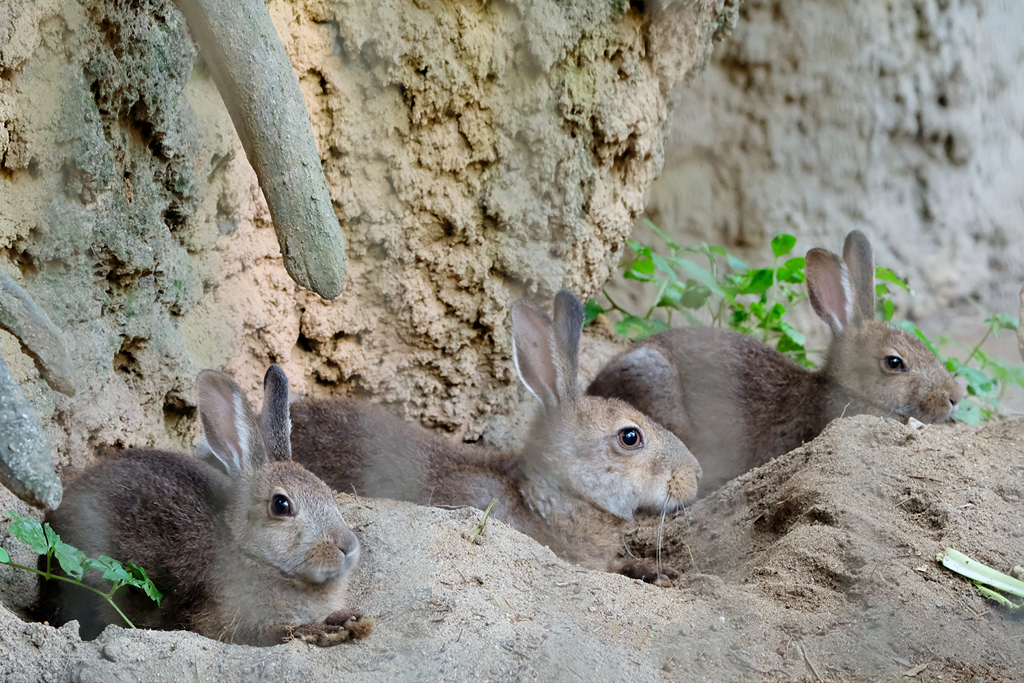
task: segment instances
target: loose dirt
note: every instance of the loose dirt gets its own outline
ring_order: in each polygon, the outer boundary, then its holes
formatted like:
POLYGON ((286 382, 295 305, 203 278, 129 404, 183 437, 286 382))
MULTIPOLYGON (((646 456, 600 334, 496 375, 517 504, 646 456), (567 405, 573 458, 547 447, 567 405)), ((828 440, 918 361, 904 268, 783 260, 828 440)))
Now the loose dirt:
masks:
MULTIPOLYGON (((368 639, 323 650, 295 642, 265 649, 226 645, 188 633, 132 631, 110 626, 95 642, 81 642, 73 624, 57 629, 20 619, 35 585, 10 568, 0 567, 0 681, 308 681, 504 680, 761 681, 1024 681, 1024 617, 982 599, 972 585, 937 564, 935 555, 949 545, 1003 572, 1024 561, 1024 420, 1003 421, 986 427, 906 425, 869 416, 835 421, 818 439, 734 481, 663 524, 661 562, 681 574, 666 588, 569 565, 538 544, 499 522, 489 521, 479 546, 461 536, 479 520, 479 511, 424 508, 396 502, 339 496, 347 519, 362 539, 364 549, 352 603, 378 622, 368 639)), ((633 554, 657 557, 658 520, 647 520, 623 540, 633 554)), ((13 550, 21 544, 0 536, 3 546, 13 550)))

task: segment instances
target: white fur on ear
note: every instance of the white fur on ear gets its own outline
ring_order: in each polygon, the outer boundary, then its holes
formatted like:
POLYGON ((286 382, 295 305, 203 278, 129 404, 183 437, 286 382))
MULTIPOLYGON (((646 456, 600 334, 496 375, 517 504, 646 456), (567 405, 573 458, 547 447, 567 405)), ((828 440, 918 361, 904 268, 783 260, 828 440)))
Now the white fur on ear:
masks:
POLYGON ((558 369, 556 365, 556 341, 553 337, 551 323, 543 313, 527 302, 521 301, 514 304, 511 311, 513 360, 519 378, 530 392, 547 407, 556 406, 561 398, 558 394, 558 369))
MULTIPOLYGON (((840 281, 844 295, 844 301, 845 319, 848 322, 853 320, 855 295, 850 276, 849 270, 845 263, 840 264, 840 281)), ((832 316, 836 323, 836 329, 840 331, 845 327, 833 312, 832 316)))
POLYGON ((212 455, 216 456, 205 435, 202 435, 194 447, 193 456, 199 459, 204 459, 212 455))
POLYGON ((232 398, 235 412, 234 421, 236 430, 237 442, 228 446, 232 451, 232 456, 235 462, 235 466, 238 471, 248 471, 250 467, 250 451, 251 435, 249 426, 246 419, 245 407, 241 394, 235 393, 232 398))
MULTIPOLYGON (((531 394, 535 396, 543 405, 551 405, 557 402, 557 398, 546 385, 541 384, 542 389, 549 389, 543 392, 543 397, 538 389, 531 385, 531 382, 527 381, 524 371, 520 364, 520 357, 515 337, 513 334, 512 341, 512 356, 517 375, 522 383, 531 394)), ((549 342, 552 346, 554 342, 549 342)))

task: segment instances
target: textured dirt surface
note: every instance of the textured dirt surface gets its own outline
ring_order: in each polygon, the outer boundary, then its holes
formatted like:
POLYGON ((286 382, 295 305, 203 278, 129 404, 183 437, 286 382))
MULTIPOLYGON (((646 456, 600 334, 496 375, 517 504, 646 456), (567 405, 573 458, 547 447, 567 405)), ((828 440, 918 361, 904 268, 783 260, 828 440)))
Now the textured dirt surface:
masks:
MULTIPOLYGON (((935 563, 935 554, 948 545, 1004 571, 1024 560, 1024 525, 1019 514, 1024 494, 1024 421, 1008 421, 980 429, 946 426, 911 427, 877 418, 861 417, 834 422, 817 440, 738 479, 664 524, 661 560, 682 573, 671 587, 660 588, 566 564, 545 548, 499 523, 489 522, 480 545, 470 545, 461 537, 480 517, 478 510, 444 510, 341 496, 344 514, 363 542, 364 555, 357 572, 352 604, 378 620, 369 638, 323 651, 297 642, 269 648, 230 647, 187 633, 131 632, 111 626, 97 641, 82 643, 70 625, 59 630, 19 620, 18 611, 30 598, 34 583, 0 567, 0 678, 6 681, 213 680, 517 680, 691 680, 894 681, 925 664, 913 681, 1024 681, 1024 619, 981 598, 973 587, 935 563)), ((656 557, 658 526, 654 519, 623 540, 634 554, 656 557)), ((19 545, 10 538, 0 538, 7 549, 19 545)))

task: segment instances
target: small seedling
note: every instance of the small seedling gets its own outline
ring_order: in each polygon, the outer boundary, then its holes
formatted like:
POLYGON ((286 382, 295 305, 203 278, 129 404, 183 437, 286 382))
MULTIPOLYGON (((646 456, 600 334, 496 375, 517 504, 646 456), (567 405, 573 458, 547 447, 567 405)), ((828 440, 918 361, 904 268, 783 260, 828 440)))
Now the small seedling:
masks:
POLYGON ((496 498, 492 498, 489 504, 485 510, 481 519, 477 525, 467 533, 466 538, 470 543, 474 543, 479 535, 484 529, 490 513, 497 500, 496 498))
POLYGON ((947 548, 944 552, 937 555, 937 561, 953 571, 966 577, 974 583, 982 595, 1012 609, 1021 607, 991 588, 1024 598, 1024 582, 997 571, 951 548, 947 548))
POLYGON ((113 601, 113 596, 123 585, 132 586, 142 590, 159 605, 162 595, 148 577, 144 569, 132 563, 125 565, 103 554, 95 559, 86 557, 83 552, 63 542, 50 526, 9 510, 2 511, 11 521, 7 529, 10 534, 32 547, 38 554, 46 556, 46 571, 13 563, 6 549, 0 548, 0 563, 37 574, 48 580, 60 580, 80 586, 101 596, 120 614, 130 628, 137 628, 113 601), (110 591, 104 592, 83 582, 82 578, 86 572, 93 569, 101 570, 103 578, 111 582, 110 591), (67 576, 53 573, 52 561, 54 557, 67 576))
MULTIPOLYGON (((656 290, 650 304, 641 315, 622 309, 604 292, 607 308, 592 299, 584 305, 588 323, 602 313, 616 313, 620 319, 613 324, 619 334, 632 339, 640 339, 670 328, 674 315, 681 315, 691 325, 709 324, 756 336, 804 367, 812 368, 815 350, 806 348, 806 338, 784 318, 808 297, 805 290, 805 258, 791 257, 796 243, 795 236, 779 233, 770 241, 774 260, 770 268, 753 268, 721 247, 702 244, 698 247, 682 247, 648 219, 645 224, 663 241, 667 256, 632 239, 626 242, 636 257, 622 263, 622 278, 650 284, 656 290), (660 310, 665 319, 653 315, 660 310), (696 319, 701 310, 704 321, 696 319), (697 262, 706 260, 707 268, 697 262)), ((909 320, 897 324, 919 337, 953 374, 966 382, 968 395, 958 408, 955 419, 977 425, 999 414, 999 398, 1009 385, 1024 387, 1024 368, 1009 366, 982 353, 983 344, 1002 330, 1015 330, 1019 324, 1017 319, 1003 313, 986 318, 988 331, 963 362, 952 356, 944 358, 935 344, 909 320)), ((888 323, 896 310, 891 296, 898 287, 913 296, 907 280, 882 266, 876 268, 877 315, 888 323)), ((940 344, 954 343, 944 335, 938 339, 940 344)))

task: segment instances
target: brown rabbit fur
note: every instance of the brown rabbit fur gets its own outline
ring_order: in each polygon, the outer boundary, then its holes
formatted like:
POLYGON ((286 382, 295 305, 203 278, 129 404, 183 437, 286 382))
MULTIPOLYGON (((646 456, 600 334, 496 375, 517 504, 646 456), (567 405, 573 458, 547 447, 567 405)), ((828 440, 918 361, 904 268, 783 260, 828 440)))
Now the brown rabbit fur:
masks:
MULTIPOLYGON (((66 488, 62 505, 45 517, 57 534, 92 558, 102 554, 143 567, 164 597, 159 606, 136 588, 122 589, 114 599, 136 626, 154 629, 184 629, 227 642, 270 646, 296 637, 324 646, 367 635, 373 623, 346 609, 348 578, 359 558, 359 542, 343 520, 330 488, 290 458, 288 434, 288 379, 276 365, 266 375, 262 425, 258 422, 240 389, 226 374, 204 370, 196 380, 206 449, 221 461, 222 471, 192 456, 172 452, 132 450, 113 455, 88 468, 66 488)), ((82 638, 94 639, 107 624, 124 624, 120 616, 95 594, 63 581, 40 579, 40 595, 32 610, 35 617, 56 626, 78 619, 82 638)), ((86 582, 100 588, 104 583, 94 570, 86 575, 86 582)), ((40 557, 39 569, 45 569, 46 557, 40 557)))
POLYGON ((816 437, 832 419, 844 415, 869 414, 906 420, 911 417, 927 423, 950 420, 964 391, 933 353, 915 336, 875 318, 874 266, 870 244, 862 232, 853 231, 846 237, 843 259, 821 248, 807 252, 805 270, 810 301, 817 315, 831 328, 832 340, 823 368, 813 372, 796 365, 779 352, 744 334, 712 328, 687 327, 654 334, 613 359, 589 386, 588 394, 625 400, 671 430, 691 449, 703 467, 702 494, 737 476, 816 437))
POLYGON ((490 451, 456 443, 403 420, 374 405, 352 399, 302 401, 291 406, 293 451, 299 460, 337 490, 433 505, 486 507, 493 498, 498 500, 490 514, 538 540, 563 558, 585 566, 653 580, 658 572, 643 562, 627 562, 617 557, 623 546, 622 532, 637 511, 673 511, 695 500, 700 466, 678 438, 622 401, 580 396, 577 387, 578 349, 583 319, 583 308, 573 294, 564 289, 556 295, 553 325, 544 313, 523 300, 512 308, 514 358, 522 382, 544 404, 523 450, 517 453, 490 451))

